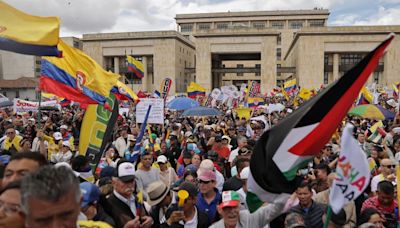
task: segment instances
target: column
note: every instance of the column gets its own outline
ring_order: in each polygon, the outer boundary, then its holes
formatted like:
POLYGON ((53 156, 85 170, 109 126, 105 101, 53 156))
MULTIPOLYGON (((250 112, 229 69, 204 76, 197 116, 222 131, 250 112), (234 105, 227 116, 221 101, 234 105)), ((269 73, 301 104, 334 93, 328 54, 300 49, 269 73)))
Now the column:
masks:
POLYGON ((114 73, 119 74, 119 57, 114 57, 114 73))
POLYGON ((143 90, 148 92, 152 92, 150 87, 151 81, 150 75, 147 72, 147 58, 146 56, 142 56, 142 61, 144 68, 144 77, 142 79, 142 88, 143 90))
POLYGON ((333 56, 333 79, 334 81, 338 79, 339 77, 339 55, 338 53, 334 53, 333 56))

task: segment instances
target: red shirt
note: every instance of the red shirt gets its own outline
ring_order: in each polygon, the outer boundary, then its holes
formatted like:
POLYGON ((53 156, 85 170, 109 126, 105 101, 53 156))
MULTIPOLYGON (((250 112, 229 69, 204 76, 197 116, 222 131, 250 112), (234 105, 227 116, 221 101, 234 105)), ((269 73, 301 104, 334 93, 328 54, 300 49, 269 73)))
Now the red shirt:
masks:
POLYGON ((213 151, 217 152, 219 156, 225 159, 229 159, 228 158, 230 154, 230 151, 228 147, 224 146, 219 147, 219 148, 214 145, 212 148, 213 151))
POLYGON ((378 196, 374 196, 370 198, 369 198, 365 201, 364 202, 362 206, 361 212, 365 210, 363 209, 369 208, 373 208, 380 212, 381 216, 384 218, 385 218, 384 214, 393 214, 393 216, 395 212, 395 208, 398 207, 398 202, 394 200, 390 206, 385 206, 380 203, 378 199, 378 196))

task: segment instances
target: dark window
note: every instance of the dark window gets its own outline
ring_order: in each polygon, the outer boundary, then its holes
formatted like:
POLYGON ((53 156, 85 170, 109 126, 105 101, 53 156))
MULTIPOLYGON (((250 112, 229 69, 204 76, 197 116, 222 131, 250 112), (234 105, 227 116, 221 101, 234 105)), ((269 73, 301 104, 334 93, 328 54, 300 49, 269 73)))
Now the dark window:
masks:
POLYGON ((211 23, 201 23, 199 24, 198 25, 198 29, 201 30, 209 30, 211 27, 211 23))
POLYGON ((219 29, 228 29, 228 23, 216 23, 216 28, 219 29))
POLYGON ((283 29, 284 27, 284 21, 272 21, 271 24, 271 28, 278 29, 283 29))
POLYGON ((280 61, 281 59, 281 48, 277 48, 276 51, 277 51, 276 56, 277 56, 277 60, 280 61))
POLYGON ((261 64, 255 64, 255 68, 260 69, 260 72, 256 72, 255 75, 256 76, 261 76, 261 64))
POLYGON ((180 25, 181 29, 181 32, 192 32, 193 26, 193 24, 182 24, 180 25))
MULTIPOLYGON (((237 68, 240 69, 244 68, 244 65, 242 64, 237 64, 237 68)), ((243 76, 243 73, 237 73, 237 76, 243 76)))
POLYGON ((281 45, 281 36, 280 34, 277 38, 277 45, 281 45))
POLYGON ((354 65, 361 61, 361 59, 364 57, 360 54, 342 54, 340 57, 340 64, 343 65, 354 65))
POLYGON ((254 28, 256 28, 261 29, 266 27, 266 26, 265 22, 253 22, 253 24, 252 24, 254 28))
POLYGON ((303 27, 303 21, 291 21, 289 24, 291 29, 299 29, 303 27))
POLYGON ((309 22, 309 26, 312 27, 324 27, 325 23, 325 21, 323 20, 310 20, 309 22))
POLYGON ((329 79, 328 75, 329 77, 328 72, 324 72, 324 79, 323 77, 324 83, 325 85, 329 83, 329 79))

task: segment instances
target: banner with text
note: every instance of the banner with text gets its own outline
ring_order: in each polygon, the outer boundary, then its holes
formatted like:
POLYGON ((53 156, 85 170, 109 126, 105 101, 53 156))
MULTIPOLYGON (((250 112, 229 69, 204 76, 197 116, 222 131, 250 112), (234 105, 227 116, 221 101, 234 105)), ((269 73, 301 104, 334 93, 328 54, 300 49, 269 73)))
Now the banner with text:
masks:
MULTIPOLYGON (((29 101, 24 100, 15 98, 13 101, 14 103, 13 108, 14 112, 19 113, 27 112, 31 111, 34 112, 38 112, 39 104, 39 102, 35 102, 29 101)), ((41 107, 58 107, 59 109, 59 106, 56 100, 53 100, 49 101, 41 102, 41 107)))
POLYGON ((136 107, 136 122, 139 123, 143 123, 145 118, 146 112, 150 104, 152 106, 147 123, 160 124, 164 124, 164 99, 154 98, 142 98, 136 107))

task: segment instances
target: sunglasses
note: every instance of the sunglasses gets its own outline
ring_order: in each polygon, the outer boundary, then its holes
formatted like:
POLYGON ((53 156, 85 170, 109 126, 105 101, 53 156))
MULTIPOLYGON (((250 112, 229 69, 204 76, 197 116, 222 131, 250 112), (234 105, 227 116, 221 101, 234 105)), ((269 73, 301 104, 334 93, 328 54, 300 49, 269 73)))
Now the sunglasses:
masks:
POLYGON ((205 181, 198 179, 198 183, 203 184, 208 184, 212 182, 211 180, 209 181, 205 181))
POLYGON ((9 134, 14 134, 16 132, 6 132, 7 136, 9 134))
POLYGON ((391 168, 392 169, 396 167, 396 165, 381 165, 384 167, 391 168))

